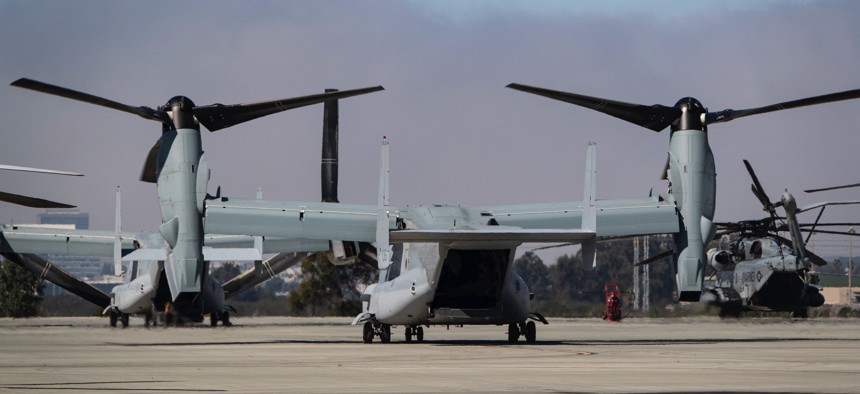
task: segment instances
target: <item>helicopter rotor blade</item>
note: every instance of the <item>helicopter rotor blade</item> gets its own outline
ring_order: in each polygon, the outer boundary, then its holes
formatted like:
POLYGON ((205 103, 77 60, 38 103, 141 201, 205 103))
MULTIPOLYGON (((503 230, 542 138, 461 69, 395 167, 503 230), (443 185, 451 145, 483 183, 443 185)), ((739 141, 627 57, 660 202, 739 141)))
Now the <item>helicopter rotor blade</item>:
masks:
MULTIPOLYGON (((803 249, 806 255, 812 263, 818 266, 823 266, 827 264, 826 260, 815 254, 807 249, 804 245, 803 249)), ((774 235, 779 241, 785 244, 789 247, 794 248, 792 241, 788 239, 778 235, 774 235)))
POLYGON ((752 189, 753 194, 758 198, 762 205, 764 209, 770 213, 773 217, 775 215, 774 204, 771 203, 769 198, 764 190, 751 165, 748 160, 744 159, 743 161, 746 168, 751 177, 753 182, 752 189))
POLYGON ((860 233, 844 231, 823 230, 819 229, 801 229, 800 231, 804 232, 815 233, 831 234, 836 235, 843 235, 855 237, 860 236, 860 233))
POLYGON ((168 125, 172 124, 168 115, 163 111, 144 106, 135 107, 93 95, 46 83, 25 78, 21 78, 9 84, 13 86, 58 96, 88 103, 121 111, 137 115, 146 119, 157 121, 168 125))
POLYGON ((200 123, 210 131, 216 131, 262 117, 287 110, 324 102, 328 100, 334 100, 384 90, 382 86, 371 87, 317 94, 292 98, 252 103, 228 105, 220 104, 215 104, 193 108, 194 115, 200 123))
POLYGON ((845 185, 830 187, 815 189, 804 190, 804 192, 809 193, 813 193, 817 192, 833 190, 847 188, 851 188, 860 186, 860 183, 857 183, 853 184, 845 185))
POLYGON ((577 94, 519 84, 511 83, 506 87, 565 102, 603 113, 657 132, 661 131, 677 120, 681 115, 681 109, 657 104, 650 106, 623 102, 577 94))
POLYGON ((755 108, 740 110, 727 109, 722 111, 706 113, 705 124, 720 123, 743 117, 794 108, 839 101, 860 98, 860 89, 851 90, 796 100, 755 108))

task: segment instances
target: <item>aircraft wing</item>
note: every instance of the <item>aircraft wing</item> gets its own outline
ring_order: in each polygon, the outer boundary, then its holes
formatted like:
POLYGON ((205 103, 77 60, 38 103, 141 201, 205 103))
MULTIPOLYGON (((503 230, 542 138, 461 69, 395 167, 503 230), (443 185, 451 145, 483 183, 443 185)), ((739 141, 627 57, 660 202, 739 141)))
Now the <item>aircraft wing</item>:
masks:
MULTIPOLYGON (((281 253, 292 253, 322 251, 328 250, 329 246, 328 240, 304 239, 289 239, 273 237, 265 237, 262 242, 263 246, 262 254, 281 253)), ((255 247, 254 242, 254 237, 245 235, 216 235, 206 234, 203 245, 216 248, 242 248, 247 249, 255 247)))
MULTIPOLYGON (((679 232, 679 218, 674 204, 669 201, 662 201, 653 197, 642 199, 618 200, 596 200, 596 237, 616 237, 672 233, 679 232)), ((488 220, 493 219, 501 226, 512 226, 527 229, 581 229, 582 214, 585 203, 581 202, 573 202, 476 207, 480 210, 480 215, 488 220)))
MULTIPOLYGON (((102 257, 113 257, 114 252, 113 248, 115 233, 108 231, 62 229, 39 227, 32 227, 9 225, 1 225, 0 230, 0 250, 4 253, 20 253, 55 254, 102 257)), ((148 247, 159 247, 163 242, 159 233, 141 233, 121 232, 122 243, 121 247, 123 255, 135 249, 135 242, 148 247)))
POLYGON ((417 242, 475 242, 492 241, 529 243, 568 242, 579 242, 593 239, 595 235, 594 231, 571 229, 573 230, 542 229, 494 228, 497 226, 489 226, 481 229, 463 228, 457 228, 433 230, 399 230, 390 232, 390 241, 394 243, 417 242))
MULTIPOLYGON (((371 242, 375 240, 377 215, 378 208, 374 205, 364 205, 337 203, 278 201, 222 198, 213 200, 207 200, 204 221, 204 232, 208 234, 241 235, 259 235, 287 239, 324 240, 346 240, 364 242, 371 242)), ((389 228, 394 229, 393 216, 389 228)), ((390 207, 392 213, 397 208, 390 207)))

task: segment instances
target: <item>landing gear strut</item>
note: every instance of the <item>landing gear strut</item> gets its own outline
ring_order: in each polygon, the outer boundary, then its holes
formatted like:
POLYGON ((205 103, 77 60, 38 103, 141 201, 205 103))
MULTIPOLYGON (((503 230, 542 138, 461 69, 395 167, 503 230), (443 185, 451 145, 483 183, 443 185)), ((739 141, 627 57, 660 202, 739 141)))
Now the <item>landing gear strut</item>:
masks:
POLYGON ((418 342, 423 342, 424 336, 423 327, 419 326, 407 326, 405 329, 405 338, 406 342, 411 342, 414 335, 418 342))
POLYGON ((524 336, 527 343, 536 343, 536 325, 532 320, 527 322, 522 322, 518 324, 509 324, 508 329, 508 343, 516 343, 519 339, 520 336, 524 336))
POLYGON ((390 343, 391 339, 391 326, 387 324, 367 322, 364 323, 363 330, 363 343, 371 343, 374 336, 379 336, 381 343, 390 343))

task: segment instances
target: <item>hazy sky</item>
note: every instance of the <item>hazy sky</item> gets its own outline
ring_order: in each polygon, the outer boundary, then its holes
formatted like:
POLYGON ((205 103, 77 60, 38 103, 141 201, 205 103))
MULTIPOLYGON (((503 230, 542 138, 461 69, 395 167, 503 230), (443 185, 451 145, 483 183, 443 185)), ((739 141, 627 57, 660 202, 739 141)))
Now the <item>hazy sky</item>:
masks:
MULTIPOLYGON (((581 199, 586 142, 598 141, 598 196, 605 199, 647 196, 651 186, 666 187, 659 178, 670 138, 579 107, 504 88, 515 82, 638 103, 672 105, 681 97, 693 95, 712 110, 747 108, 860 87, 860 2, 852 1, 610 1, 588 2, 548 1, 0 1, 0 91, 0 117, 3 121, 0 163, 79 171, 87 175, 79 178, 20 173, 0 173, 0 190, 70 202, 91 215, 91 228, 113 229, 114 186, 122 186, 125 230, 155 230, 160 222, 154 185, 137 181, 147 151, 159 136, 160 124, 128 114, 7 86, 19 77, 29 77, 134 105, 160 106, 175 94, 189 96, 197 105, 242 103, 381 84, 387 90, 341 102, 341 144, 340 201, 375 204, 380 138, 390 137, 392 205, 443 203, 472 205, 562 201, 581 199)), ((710 137, 718 171, 717 221, 762 217, 741 160, 749 158, 772 199, 787 187, 803 206, 824 199, 860 199, 860 189, 808 195, 802 189, 858 182, 860 138, 860 100, 756 116, 710 127, 710 137)), ((204 149, 213 173, 210 192, 220 185, 226 196, 253 197, 260 186, 266 199, 318 200, 322 106, 313 106, 282 113, 203 136, 204 149)), ((0 202, 0 222, 33 223, 39 211, 0 202)), ((860 207, 829 207, 825 221, 860 221, 860 207)), ((847 241, 821 238, 814 249, 822 255, 847 254, 847 241)))

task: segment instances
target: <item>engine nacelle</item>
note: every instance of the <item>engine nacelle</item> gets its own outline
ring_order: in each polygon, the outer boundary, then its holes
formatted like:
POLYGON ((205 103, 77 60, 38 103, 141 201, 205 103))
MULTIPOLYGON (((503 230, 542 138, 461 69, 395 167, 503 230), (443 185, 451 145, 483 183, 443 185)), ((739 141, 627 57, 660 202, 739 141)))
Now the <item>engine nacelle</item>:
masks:
POLYGON ((707 253, 707 257, 710 265, 717 271, 726 271, 731 269, 734 264, 733 258, 729 252, 724 250, 710 249, 707 253))
POLYGON ((330 246, 326 256, 330 262, 335 265, 349 265, 355 263, 358 259, 360 251, 358 242, 348 241, 332 240, 328 242, 330 246))

